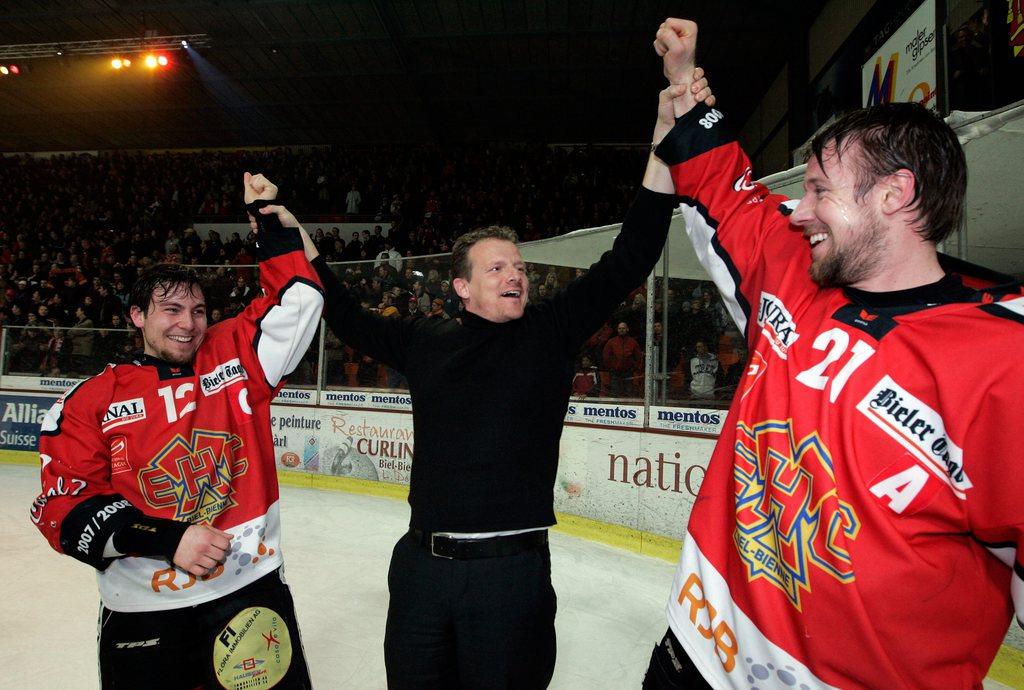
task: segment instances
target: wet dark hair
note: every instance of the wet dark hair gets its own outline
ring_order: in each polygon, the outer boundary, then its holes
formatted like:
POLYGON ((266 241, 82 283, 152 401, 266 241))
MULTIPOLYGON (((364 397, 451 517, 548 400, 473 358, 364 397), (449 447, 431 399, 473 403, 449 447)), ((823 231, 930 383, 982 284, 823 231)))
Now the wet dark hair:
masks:
POLYGON ((852 146, 858 145, 859 157, 855 195, 857 201, 865 196, 879 179, 903 169, 911 171, 915 176, 914 204, 919 233, 925 240, 938 243, 960 227, 963 221, 967 178, 967 167, 963 150, 953 130, 938 116, 917 103, 889 103, 853 111, 842 116, 819 131, 811 141, 811 153, 822 167, 826 149, 834 148, 837 159, 850 152, 852 146))
POLYGON ((180 265, 162 263, 149 268, 140 275, 133 286, 129 295, 128 310, 136 306, 146 315, 154 298, 161 299, 181 288, 185 288, 189 294, 203 293, 203 287, 198 273, 192 268, 180 265))
POLYGON ((455 242, 452 249, 452 279, 459 278, 469 280, 471 273, 471 265, 469 260, 468 253, 472 246, 485 239, 498 239, 518 243, 518 237, 513 229, 503 226, 489 226, 468 232, 460 236, 455 242))

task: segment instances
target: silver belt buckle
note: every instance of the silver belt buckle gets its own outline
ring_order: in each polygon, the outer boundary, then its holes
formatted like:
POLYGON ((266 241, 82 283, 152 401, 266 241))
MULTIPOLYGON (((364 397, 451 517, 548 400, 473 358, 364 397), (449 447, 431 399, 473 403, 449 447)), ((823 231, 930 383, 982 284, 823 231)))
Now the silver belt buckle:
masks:
POLYGON ((431 546, 431 555, 435 557, 444 558, 452 561, 455 557, 440 554, 436 552, 435 547, 435 540, 438 534, 434 533, 431 533, 431 538, 430 542, 431 546))

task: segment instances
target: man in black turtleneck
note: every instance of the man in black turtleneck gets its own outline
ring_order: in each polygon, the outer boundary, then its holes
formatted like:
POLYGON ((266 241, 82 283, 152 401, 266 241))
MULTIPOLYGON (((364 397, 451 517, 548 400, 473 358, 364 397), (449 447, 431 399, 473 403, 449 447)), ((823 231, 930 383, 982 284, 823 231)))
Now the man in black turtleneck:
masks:
MULTIPOLYGON (((586 274, 549 299, 527 306, 528 277, 511 229, 492 227, 462 235, 453 248, 453 287, 466 310, 457 320, 388 320, 362 309, 307 241, 306 248, 327 288, 326 324, 344 341, 406 375, 412 399, 416 445, 410 486, 411 528, 395 546, 389 576, 390 602, 384 646, 389 688, 544 688, 550 680, 555 661, 555 594, 551 586, 547 528, 554 524, 553 491, 560 439, 577 351, 632 289, 641 284, 660 256, 675 200, 666 166, 652 154, 639 193, 612 248, 586 274)), ((711 94, 690 65, 691 79, 662 92, 653 140, 657 144, 673 124, 671 99, 703 100, 711 94)))

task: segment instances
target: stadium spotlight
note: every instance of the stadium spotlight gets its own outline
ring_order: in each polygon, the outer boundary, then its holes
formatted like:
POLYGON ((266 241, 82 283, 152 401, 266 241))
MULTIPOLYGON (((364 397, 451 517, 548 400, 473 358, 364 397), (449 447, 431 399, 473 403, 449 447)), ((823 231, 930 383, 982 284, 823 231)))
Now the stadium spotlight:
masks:
POLYGON ((157 59, 158 64, 161 66, 167 66, 168 62, 168 58, 164 55, 159 55, 157 59))
POLYGON ((189 46, 189 44, 187 40, 182 40, 181 43, 182 48, 183 48, 187 49, 189 46))
POLYGON ((16 65, 10 65, 9 69, 11 73, 16 75, 20 73, 20 68, 16 65))
POLYGON ((111 67, 116 70, 121 69, 124 65, 123 60, 119 58, 115 58, 111 60, 111 67))
POLYGON ((156 68, 157 64, 157 57, 151 54, 147 54, 144 59, 144 63, 146 67, 152 69, 156 68))
POLYGON ((0 74, 1 74, 5 76, 9 74, 9 70, 7 66, 0 65, 0 74))
POLYGON ((130 59, 126 58, 122 60, 122 63, 124 67, 130 67, 132 63, 130 59))

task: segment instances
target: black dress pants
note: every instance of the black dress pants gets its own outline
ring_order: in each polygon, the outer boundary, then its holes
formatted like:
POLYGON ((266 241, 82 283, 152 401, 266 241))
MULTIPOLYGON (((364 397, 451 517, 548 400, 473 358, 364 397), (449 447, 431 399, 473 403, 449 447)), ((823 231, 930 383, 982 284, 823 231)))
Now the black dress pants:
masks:
POLYGON ((553 673, 556 651, 554 621, 557 603, 550 576, 550 552, 546 543, 509 556, 463 560, 438 558, 406 533, 394 547, 388 578, 390 597, 385 640, 385 656, 388 686, 392 690, 454 689, 475 690, 500 689, 546 689, 553 673))

